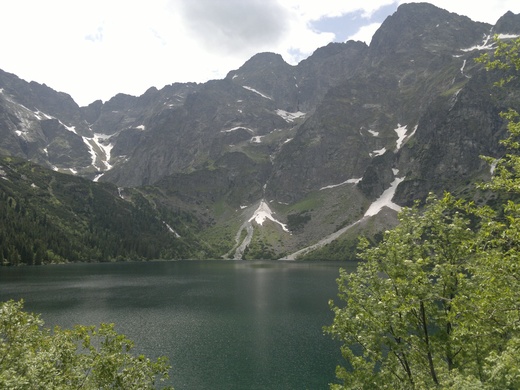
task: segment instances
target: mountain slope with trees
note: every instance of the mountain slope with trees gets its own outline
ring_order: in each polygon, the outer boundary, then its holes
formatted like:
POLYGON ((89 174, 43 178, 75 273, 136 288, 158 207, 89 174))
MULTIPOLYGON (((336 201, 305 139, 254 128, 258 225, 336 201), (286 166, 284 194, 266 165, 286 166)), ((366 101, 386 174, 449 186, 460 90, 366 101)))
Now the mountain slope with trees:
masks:
POLYGON ((211 257, 211 250, 191 233, 198 227, 198 221, 186 212, 160 208, 145 191, 129 190, 123 191, 111 184, 94 182, 81 178, 54 172, 32 163, 13 157, 0 158, 0 260, 5 264, 39 264, 53 262, 84 261, 109 261, 125 259, 173 259, 199 257, 206 247, 205 256, 211 257))

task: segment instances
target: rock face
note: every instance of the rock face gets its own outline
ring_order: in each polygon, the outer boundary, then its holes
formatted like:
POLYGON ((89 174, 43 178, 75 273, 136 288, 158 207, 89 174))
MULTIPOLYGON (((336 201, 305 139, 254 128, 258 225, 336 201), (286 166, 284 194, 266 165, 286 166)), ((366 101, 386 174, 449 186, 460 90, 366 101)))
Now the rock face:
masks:
POLYGON ((178 204, 204 211, 211 227, 228 226, 227 235, 238 226, 225 225, 235 217, 238 225, 247 220, 253 209, 265 198, 283 221, 297 221, 298 228, 291 236, 283 232, 260 235, 255 245, 267 244, 277 253, 294 251, 356 221, 374 200, 399 179, 393 202, 405 206, 433 191, 463 191, 471 181, 487 177, 489 169, 479 156, 501 154, 498 140, 505 135, 505 125, 498 113, 509 107, 518 108, 518 85, 507 93, 493 89, 494 78, 474 59, 493 48, 493 34, 502 34, 505 40, 520 34, 520 16, 507 12, 494 26, 476 22, 425 3, 402 4, 382 25, 368 46, 361 42, 331 43, 295 66, 288 65, 279 54, 259 53, 222 79, 201 84, 176 83, 159 90, 152 88, 140 97, 119 94, 106 102, 96 101, 86 107, 78 107, 69 96, 36 83, 27 83, 10 74, 0 71, 0 153, 19 156, 57 170, 116 184, 121 187, 155 186, 178 204))

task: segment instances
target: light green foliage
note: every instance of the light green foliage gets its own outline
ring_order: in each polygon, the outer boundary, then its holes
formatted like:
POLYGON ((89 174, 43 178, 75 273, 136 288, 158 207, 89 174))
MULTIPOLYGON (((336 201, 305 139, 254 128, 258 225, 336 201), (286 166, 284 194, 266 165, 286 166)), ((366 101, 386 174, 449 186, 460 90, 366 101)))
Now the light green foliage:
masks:
MULTIPOLYGON (((520 350, 520 323, 520 204, 519 200, 520 190, 520 116, 516 110, 511 109, 501 114, 508 122, 508 137, 500 142, 508 149, 504 156, 496 160, 487 158, 495 167, 492 180, 479 186, 498 193, 507 200, 494 218, 490 218, 482 227, 478 237, 480 250, 474 270, 476 283, 487 288, 481 288, 476 305, 487 324, 488 333, 498 334, 501 342, 489 359, 495 363, 491 378, 503 380, 504 388, 520 388, 520 370, 517 357, 520 350)), ((506 77, 500 85, 504 86, 514 78, 520 70, 520 37, 507 43, 499 42, 492 61, 488 58, 486 64, 489 69, 499 69, 506 72, 512 72, 512 75, 506 77)))
POLYGON ((488 157, 484 157, 494 168, 494 175, 491 181, 480 186, 495 191, 520 194, 520 189, 517 177, 520 172, 520 156, 517 154, 520 149, 520 115, 514 110, 510 110, 500 115, 508 121, 508 137, 500 142, 509 150, 506 154, 498 160, 488 157))
POLYGON ((495 42, 497 47, 492 56, 486 53, 476 60, 485 64, 487 70, 500 70, 508 72, 513 70, 513 74, 509 73, 498 82, 498 86, 503 86, 509 82, 515 77, 515 73, 520 72, 520 38, 517 38, 508 42, 502 41, 495 35, 495 42))
POLYGON ((456 305, 456 298, 468 289, 468 263, 474 253, 475 231, 471 229, 469 216, 474 214, 474 207, 447 194, 440 200, 430 197, 425 211, 421 213, 417 207, 404 209, 400 216, 400 224, 394 229, 385 233, 383 241, 376 247, 370 247, 367 241, 362 241, 360 257, 363 261, 356 272, 351 274, 342 271, 338 280, 339 296, 347 305, 340 307, 331 302, 331 306, 335 314, 334 323, 326 330, 343 342, 342 352, 351 367, 338 369, 338 377, 343 380, 346 388, 431 388, 446 381, 451 370, 474 370, 475 341, 470 334, 457 333, 459 317, 464 308, 456 305))
POLYGON ((98 327, 88 326, 77 326, 70 330, 55 328, 53 332, 43 327, 43 322, 39 316, 23 311, 23 302, 8 301, 0 304, 0 388, 5 389, 133 389, 154 389, 156 383, 168 378, 169 365, 164 357, 153 361, 143 355, 135 356, 130 353, 133 347, 132 341, 114 331, 114 325, 103 324, 98 327))
MULTIPOLYGON (((399 226, 385 234, 384 238, 375 248, 363 241, 359 249, 361 262, 356 273, 350 274, 342 270, 338 281, 340 304, 330 303, 335 315, 332 325, 326 328, 327 332, 342 342, 342 352, 348 367, 337 369, 337 376, 343 383, 330 385, 335 389, 519 389, 520 385, 520 205, 520 117, 514 109, 502 114, 508 122, 509 137, 501 142, 508 150, 501 159, 486 158, 494 167, 494 175, 489 183, 481 184, 482 188, 499 193, 506 201, 496 210, 486 206, 478 207, 447 194, 441 199, 429 198, 424 208, 415 207, 402 209, 399 226)), ((499 85, 506 86, 520 70, 520 38, 509 43, 499 42, 494 58, 483 56, 480 60, 486 63, 488 69, 499 69, 505 75, 499 85)))
POLYGON ((442 199, 429 198, 422 212, 418 207, 402 209, 399 226, 385 233, 384 239, 375 247, 371 247, 366 240, 361 243, 359 255, 362 261, 356 273, 349 274, 342 269, 338 281, 340 304, 330 303, 335 315, 332 325, 325 330, 342 342, 342 353, 348 363, 347 368, 337 368, 337 375, 344 383, 331 386, 335 389, 428 389, 432 388, 453 389, 520 389, 520 265, 518 252, 520 241, 520 204, 509 201, 502 212, 496 212, 487 207, 477 207, 446 194, 442 199))

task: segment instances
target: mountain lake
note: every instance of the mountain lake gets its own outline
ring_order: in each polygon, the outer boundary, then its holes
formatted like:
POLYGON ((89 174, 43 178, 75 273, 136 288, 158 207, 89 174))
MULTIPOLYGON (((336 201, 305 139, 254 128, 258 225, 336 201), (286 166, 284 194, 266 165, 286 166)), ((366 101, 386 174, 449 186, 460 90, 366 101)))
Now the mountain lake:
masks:
POLYGON ((356 262, 233 261, 167 261, 54 265, 30 267, 0 267, 0 300, 25 299, 25 310, 40 313, 47 326, 71 327, 76 324, 97 325, 103 322, 116 324, 116 330, 132 339, 136 345, 134 353, 150 357, 167 356, 172 366, 168 383, 177 390, 194 389, 327 389, 329 383, 335 382, 335 366, 343 363, 338 342, 323 334, 322 327, 331 323, 333 316, 327 301, 337 297, 336 279, 341 267, 354 271, 356 262))

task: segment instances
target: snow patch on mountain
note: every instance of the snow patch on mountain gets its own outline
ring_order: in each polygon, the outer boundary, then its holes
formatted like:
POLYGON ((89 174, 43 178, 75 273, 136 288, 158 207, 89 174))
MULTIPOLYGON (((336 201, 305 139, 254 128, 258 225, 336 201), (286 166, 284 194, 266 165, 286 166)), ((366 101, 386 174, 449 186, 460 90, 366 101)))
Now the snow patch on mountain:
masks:
POLYGON ((166 227, 170 233, 171 233, 177 238, 181 238, 181 237, 169 224, 164 221, 163 222, 163 223, 166 227))
POLYGON ((418 125, 416 125, 411 133, 408 135, 407 136, 405 140, 407 141, 408 140, 415 135, 416 131, 417 131, 418 125))
POLYGON ((398 139, 396 142, 396 150, 398 150, 401 148, 406 137, 407 130, 407 126, 406 125, 402 126, 398 123, 397 128, 393 130, 397 133, 398 139))
POLYGON ((84 136, 82 136, 83 141, 88 148, 91 156, 91 165, 98 170, 101 168, 96 165, 97 155, 93 145, 92 144, 92 139, 84 136))
POLYGON ((241 126, 237 126, 230 129, 221 130, 220 132, 223 133, 227 133, 236 131, 242 129, 247 131, 253 134, 255 133, 252 129, 245 127, 241 126))
POLYGON ((21 104, 12 99, 12 97, 2 90, 2 99, 6 101, 19 121, 19 122, 16 126, 15 134, 25 140, 31 140, 31 131, 35 126, 35 120, 39 120, 39 116, 33 111, 21 104))
POLYGON ((392 202, 392 198, 394 197, 397 187, 405 178, 404 176, 400 178, 396 177, 390 185, 390 187, 385 190, 377 200, 372 203, 364 215, 366 217, 373 216, 379 213, 383 208, 383 207, 387 207, 398 212, 401 211, 401 207, 398 205, 392 202))
POLYGON ((261 143, 264 136, 254 136, 256 137, 252 137, 251 140, 252 143, 261 143))
POLYGON ((362 179, 363 178, 351 178, 353 179, 349 179, 343 182, 338 184, 330 185, 320 188, 320 191, 334 188, 348 184, 355 184, 359 183, 362 179))
MULTIPOLYGON (((82 140, 88 148, 91 156, 91 164, 96 170, 101 171, 106 171, 112 169, 112 165, 110 163, 111 155, 111 151, 114 145, 109 143, 108 145, 102 142, 110 137, 109 135, 95 133, 92 138, 82 136, 82 140), (103 166, 97 164, 99 160, 103 166)), ((94 181, 97 181, 101 175, 95 178, 94 181)))
POLYGON ((520 35, 516 34, 499 34, 498 37, 498 39, 515 39, 520 37, 520 35))
POLYGON ((373 152, 369 153, 370 157, 374 157, 383 155, 387 150, 384 146, 383 148, 378 150, 374 150, 373 152))
POLYGON ((259 95, 264 98, 271 100, 273 100, 272 98, 262 93, 251 87, 247 86, 243 86, 245 89, 255 93, 259 95))
MULTIPOLYGON (((378 199, 371 204, 363 217, 349 225, 325 237, 316 243, 307 247, 301 249, 279 260, 295 260, 300 256, 305 254, 313 250, 318 249, 334 241, 350 229, 370 217, 376 215, 385 207, 387 207, 398 212, 401 211, 401 207, 391 201, 395 193, 397 186, 405 179, 404 177, 400 178, 396 177, 388 189, 385 190, 378 199)), ((395 176, 400 172, 396 169, 392 169, 395 176)))
POLYGON ((417 131, 418 125, 415 126, 411 133, 408 134, 407 125, 402 126, 398 122, 396 130, 395 128, 394 130, 398 137, 397 141, 396 142, 396 152, 399 151, 406 141, 412 137, 415 133, 417 131))
MULTIPOLYGON (((463 49, 460 49, 464 52, 477 51, 487 50, 491 50, 495 48, 495 41, 493 40, 491 35, 486 35, 483 40, 482 44, 463 49)), ((519 37, 520 37, 520 35, 516 34, 498 34, 497 37, 499 40, 510 39, 515 39, 519 37)))
MULTIPOLYGON (((5 178, 7 175, 5 171, 1 165, 0 167, 0 177, 5 178)), ((0 92, 1 94, 1 90, 0 92)))
POLYGON ((316 243, 307 247, 301 249, 278 260, 296 260, 299 256, 304 255, 309 252, 313 250, 318 249, 332 242, 337 239, 346 232, 366 219, 368 217, 362 217, 362 218, 347 226, 337 231, 322 239, 316 243))
POLYGON ((255 221, 257 224, 262 226, 267 219, 281 226, 284 231, 290 233, 286 225, 277 220, 273 217, 273 213, 266 202, 262 200, 253 215, 248 221, 249 222, 255 221))
POLYGON ((496 168, 497 165, 500 159, 495 159, 490 165, 490 174, 493 176, 495 172, 496 168))
POLYGON ((465 59, 464 58, 463 63, 460 69, 461 74, 468 78, 470 77, 464 74, 464 70, 466 65, 467 60, 465 59))
POLYGON ((288 112, 280 109, 276 109, 276 114, 283 118, 285 121, 289 123, 294 122, 295 119, 302 117, 306 115, 305 113, 300 111, 294 112, 288 112))
POLYGON ((95 133, 92 139, 96 145, 100 150, 102 152, 100 158, 102 162, 105 166, 105 169, 108 170, 112 169, 112 165, 110 164, 111 154, 111 150, 113 149, 114 145, 110 143, 106 145, 101 141, 108 140, 110 136, 103 134, 95 133))
POLYGON ((77 135, 78 135, 77 130, 76 132, 75 126, 68 126, 62 122, 60 120, 59 123, 69 131, 77 135))
POLYGON ((39 110, 35 111, 34 110, 34 114, 37 119, 41 121, 42 120, 49 119, 47 120, 54 119, 52 116, 45 113, 39 110))

